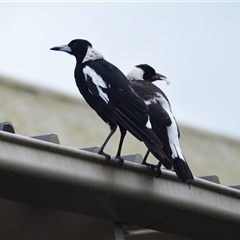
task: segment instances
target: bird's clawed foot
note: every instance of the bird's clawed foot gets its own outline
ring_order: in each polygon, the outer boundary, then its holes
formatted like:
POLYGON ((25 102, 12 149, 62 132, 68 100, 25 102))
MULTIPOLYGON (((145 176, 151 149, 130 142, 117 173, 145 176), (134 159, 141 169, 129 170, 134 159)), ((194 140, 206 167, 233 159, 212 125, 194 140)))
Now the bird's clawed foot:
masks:
POLYGON ((115 158, 119 160, 119 166, 122 166, 124 162, 124 159, 121 157, 117 155, 115 158))
POLYGON ((154 164, 150 164, 145 162, 142 162, 142 165, 144 165, 148 167, 151 171, 152 172, 154 172, 155 166, 154 164))
POLYGON ((162 174, 161 169, 161 165, 159 162, 157 165, 151 164, 144 162, 142 162, 142 165, 144 165, 148 167, 151 171, 152 172, 154 172, 154 176, 157 178, 159 178, 162 174))
POLYGON ((109 162, 111 158, 111 156, 110 155, 105 153, 106 152, 100 151, 99 150, 98 154, 105 156, 107 162, 109 162))
POLYGON ((161 177, 162 174, 160 166, 157 164, 154 169, 155 177, 157 178, 161 177))

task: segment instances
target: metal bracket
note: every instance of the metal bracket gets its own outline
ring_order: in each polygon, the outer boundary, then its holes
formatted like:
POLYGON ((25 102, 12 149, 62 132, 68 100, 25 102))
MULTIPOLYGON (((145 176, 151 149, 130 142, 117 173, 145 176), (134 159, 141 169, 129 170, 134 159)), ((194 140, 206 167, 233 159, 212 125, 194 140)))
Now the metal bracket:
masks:
POLYGON ((100 148, 98 147, 88 147, 86 148, 78 148, 81 150, 88 151, 89 152, 98 153, 98 152, 100 148))
POLYGON ((219 184, 220 184, 220 180, 219 180, 218 176, 214 175, 209 175, 211 176, 205 176, 197 177, 211 182, 213 182, 219 184))
POLYGON ((58 136, 55 134, 49 134, 45 135, 42 135, 30 137, 32 138, 44 141, 53 143, 57 144, 61 144, 60 143, 58 136))
POLYGON ((141 164, 143 159, 142 155, 140 154, 134 154, 130 155, 126 155, 122 156, 124 159, 124 160, 137 163, 141 164))
POLYGON ((235 189, 240 190, 240 185, 235 185, 231 186, 228 186, 235 189))
POLYGON ((2 122, 4 123, 0 123, 0 130, 3 131, 11 133, 15 133, 14 127, 13 127, 11 122, 2 122))
POLYGON ((125 239, 124 236, 123 224, 118 222, 115 222, 115 240, 123 240, 125 239))

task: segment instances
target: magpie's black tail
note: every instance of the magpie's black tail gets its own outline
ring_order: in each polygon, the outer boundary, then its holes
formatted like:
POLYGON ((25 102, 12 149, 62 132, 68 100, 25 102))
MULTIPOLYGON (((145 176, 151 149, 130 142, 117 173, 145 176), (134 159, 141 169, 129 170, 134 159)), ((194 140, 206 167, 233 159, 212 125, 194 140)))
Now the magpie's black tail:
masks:
POLYGON ((194 179, 191 171, 186 161, 178 157, 177 157, 173 159, 173 166, 174 170, 176 173, 178 177, 182 182, 186 182, 190 181, 194 179))

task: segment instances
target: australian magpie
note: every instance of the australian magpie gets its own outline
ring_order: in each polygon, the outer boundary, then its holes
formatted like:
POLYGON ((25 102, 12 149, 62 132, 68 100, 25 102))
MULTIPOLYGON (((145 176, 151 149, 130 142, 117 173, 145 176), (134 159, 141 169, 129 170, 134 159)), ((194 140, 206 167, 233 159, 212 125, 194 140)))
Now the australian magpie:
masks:
POLYGON ((116 130, 117 126, 119 126, 121 135, 116 157, 122 165, 121 150, 123 141, 127 130, 135 136, 138 140, 143 141, 150 151, 166 168, 171 169, 172 167, 172 161, 163 150, 161 142, 153 131, 149 119, 148 107, 144 102, 132 89, 125 75, 115 66, 104 59, 101 53, 94 49, 91 43, 86 40, 81 39, 72 40, 68 45, 59 46, 51 48, 51 50, 64 51, 76 57, 76 64, 74 76, 75 76, 76 84, 80 92, 86 101, 110 127, 110 133, 101 147, 98 153, 105 156, 108 161, 111 157, 103 151, 107 143, 116 130))
MULTIPOLYGON (((161 141, 163 145, 163 149, 167 156, 173 160, 173 167, 179 179, 184 182, 188 181, 193 180, 193 176, 184 156, 181 150, 179 142, 180 134, 178 125, 172 111, 170 103, 167 97, 162 90, 152 83, 157 80, 164 80, 168 82, 165 76, 155 72, 155 69, 150 66, 146 64, 141 64, 134 67, 127 75, 129 81, 131 86, 138 95, 142 98, 149 108, 150 120, 153 130, 161 141)), ((148 150, 147 156, 149 152, 148 150)))

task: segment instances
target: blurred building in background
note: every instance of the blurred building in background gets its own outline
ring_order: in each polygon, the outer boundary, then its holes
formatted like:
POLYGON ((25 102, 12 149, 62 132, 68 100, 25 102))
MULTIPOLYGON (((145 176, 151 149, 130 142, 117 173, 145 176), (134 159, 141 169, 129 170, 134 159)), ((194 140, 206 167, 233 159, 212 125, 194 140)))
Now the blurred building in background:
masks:
MULTIPOLYGON (((77 148, 83 148, 97 146, 101 146, 109 132, 109 128, 85 102, 81 97, 73 97, 36 86, 16 81, 6 77, 0 76, 0 122, 8 121, 12 123, 17 134, 28 136, 33 136, 53 133, 58 135, 61 145, 65 145, 77 148)), ((235 139, 194 128, 186 126, 180 124, 181 138, 181 143, 182 149, 195 177, 196 176, 216 175, 219 177, 220 183, 228 186, 239 184, 240 180, 239 175, 240 163, 239 159, 240 151, 240 141, 235 139)), ((145 145, 130 135, 129 133, 125 140, 123 148, 123 155, 138 153, 144 155, 146 151, 145 145)), ((115 155, 117 148, 120 134, 117 132, 110 141, 106 148, 105 152, 115 155)), ((150 156, 148 161, 155 162, 154 158, 150 156)))

